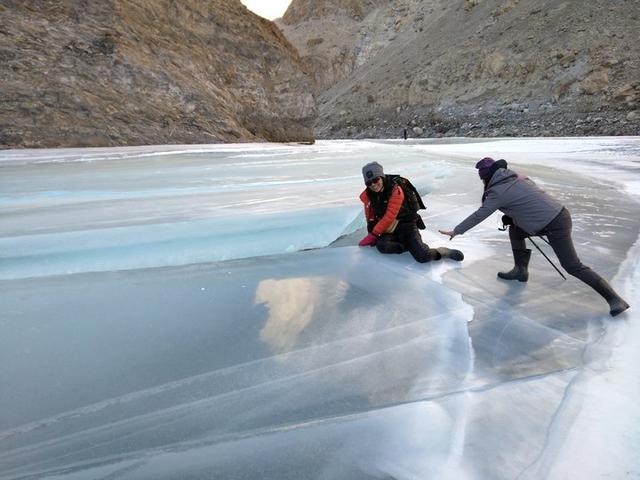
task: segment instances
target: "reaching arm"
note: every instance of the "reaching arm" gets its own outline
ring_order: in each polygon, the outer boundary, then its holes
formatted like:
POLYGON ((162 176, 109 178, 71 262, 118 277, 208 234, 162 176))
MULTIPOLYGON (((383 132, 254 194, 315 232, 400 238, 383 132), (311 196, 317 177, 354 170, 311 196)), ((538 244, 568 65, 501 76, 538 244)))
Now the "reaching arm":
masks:
POLYGON ((453 231, 455 235, 461 235, 463 234, 483 221, 496 211, 500 205, 499 200, 497 195, 493 193, 489 193, 483 202, 482 206, 455 227, 453 231))
POLYGON ((440 233, 444 235, 448 235, 450 238, 451 241, 456 235, 455 231, 439 230, 439 234, 440 233))
POLYGON ((481 207, 465 219, 452 230, 438 230, 441 234, 449 236, 451 241, 456 235, 461 235, 486 219, 498 209, 499 204, 497 195, 490 193, 485 199, 481 207))

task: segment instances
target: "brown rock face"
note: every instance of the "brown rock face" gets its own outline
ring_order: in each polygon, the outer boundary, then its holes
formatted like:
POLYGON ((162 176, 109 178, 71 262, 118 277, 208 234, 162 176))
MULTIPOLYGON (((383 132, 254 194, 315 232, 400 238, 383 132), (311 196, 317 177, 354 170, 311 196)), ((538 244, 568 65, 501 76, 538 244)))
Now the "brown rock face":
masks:
POLYGON ((410 0, 345 2, 337 0, 321 0, 321 9, 313 9, 317 0, 294 0, 279 25, 301 55, 314 79, 320 112, 315 133, 322 138, 392 137, 401 135, 404 128, 420 127, 424 136, 599 135, 640 135, 640 124, 628 119, 628 113, 639 109, 640 50, 637 45, 640 20, 640 1, 587 2, 578 0, 410 0))
POLYGON ((354 70, 365 63, 384 47, 388 45, 396 30, 391 25, 396 23, 394 18, 385 18, 393 11, 388 0, 293 0, 283 17, 276 22, 287 38, 294 44, 313 79, 314 91, 320 93, 340 81, 349 77, 354 70))
POLYGON ((303 72, 298 55, 274 24, 251 13, 237 0, 107 0, 96 2, 80 0, 55 1, 5 0, 0 5, 0 147, 58 147, 261 141, 313 141, 313 125, 316 109, 308 76, 303 72))

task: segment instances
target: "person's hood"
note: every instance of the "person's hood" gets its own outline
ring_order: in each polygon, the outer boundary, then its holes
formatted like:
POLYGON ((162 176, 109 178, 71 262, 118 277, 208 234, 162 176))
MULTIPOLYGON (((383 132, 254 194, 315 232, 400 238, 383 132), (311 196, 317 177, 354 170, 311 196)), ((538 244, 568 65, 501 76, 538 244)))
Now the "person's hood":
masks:
POLYGON ((519 176, 516 172, 507 168, 499 168, 493 175, 490 180, 488 186, 489 188, 498 184, 501 183, 515 180, 519 176))

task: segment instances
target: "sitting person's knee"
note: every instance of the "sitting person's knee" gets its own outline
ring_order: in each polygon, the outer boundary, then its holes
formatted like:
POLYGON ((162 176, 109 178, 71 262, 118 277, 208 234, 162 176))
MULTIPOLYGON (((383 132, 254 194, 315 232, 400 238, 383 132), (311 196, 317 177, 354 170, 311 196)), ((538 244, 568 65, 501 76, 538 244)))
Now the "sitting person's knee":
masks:
POLYGON ((393 241, 387 241, 381 242, 379 241, 376 245, 379 252, 387 254, 399 253, 403 253, 405 250, 401 243, 393 241))

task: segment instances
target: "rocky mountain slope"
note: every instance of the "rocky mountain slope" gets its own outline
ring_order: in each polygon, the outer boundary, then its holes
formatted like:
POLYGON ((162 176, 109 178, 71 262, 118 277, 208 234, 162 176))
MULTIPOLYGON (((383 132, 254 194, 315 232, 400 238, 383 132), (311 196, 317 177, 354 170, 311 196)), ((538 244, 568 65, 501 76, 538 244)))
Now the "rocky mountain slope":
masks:
POLYGON ((236 141, 313 141, 312 125, 317 113, 309 78, 302 70, 298 55, 274 24, 251 13, 237 0, 139 0, 69 1, 2 0, 0 6, 0 147, 108 146, 150 144, 205 143, 236 141))
POLYGON ((608 0, 599 2, 570 0, 294 0, 278 26, 299 51, 314 80, 314 88, 319 97, 319 114, 315 133, 322 138, 351 137, 392 137, 401 135, 405 127, 411 136, 610 135, 640 135, 640 3, 636 0, 608 0))

